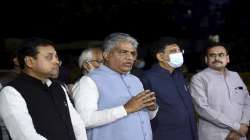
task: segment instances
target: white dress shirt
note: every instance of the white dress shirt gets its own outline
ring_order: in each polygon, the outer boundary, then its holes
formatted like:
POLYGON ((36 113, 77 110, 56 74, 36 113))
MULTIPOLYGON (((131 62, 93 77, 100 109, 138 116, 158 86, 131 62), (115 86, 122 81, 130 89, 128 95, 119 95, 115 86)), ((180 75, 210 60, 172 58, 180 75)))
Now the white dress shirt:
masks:
MULTIPOLYGON (((81 117, 85 123, 86 128, 92 128, 108 124, 124 117, 127 116, 127 113, 123 105, 122 105, 108 109, 100 110, 98 110, 98 106, 99 94, 98 89, 95 83, 91 78, 87 76, 83 76, 73 87, 72 89, 73 93, 72 97, 74 101, 76 109, 80 114, 81 117)), ((155 117, 158 110, 158 108, 154 111, 149 111, 149 114, 151 119, 155 117)))
MULTIPOLYGON (((45 137, 37 133, 35 129, 25 101, 24 99, 18 91, 14 88, 10 86, 5 86, 2 90, 0 94, 0 114, 12 138, 12 140, 47 140, 45 137)), ((86 132, 83 121, 81 119, 79 115, 75 110, 72 105, 70 101, 65 88, 63 87, 66 96, 69 109, 69 111, 74 132, 75 135, 77 140, 87 140, 86 132)), ((49 87, 50 86, 52 82, 49 80, 47 80, 46 83, 49 87)))

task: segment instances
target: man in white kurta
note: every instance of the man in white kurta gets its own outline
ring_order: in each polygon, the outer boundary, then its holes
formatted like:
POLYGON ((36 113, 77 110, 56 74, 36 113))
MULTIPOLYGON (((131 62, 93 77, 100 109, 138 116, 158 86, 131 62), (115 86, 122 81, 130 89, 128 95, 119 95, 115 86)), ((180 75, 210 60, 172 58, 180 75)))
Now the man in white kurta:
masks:
POLYGON ((192 77, 190 86, 191 92, 196 110, 199 115, 199 124, 198 128, 199 136, 199 140, 244 140, 247 138, 245 136, 247 132, 250 118, 250 99, 248 91, 244 83, 241 79, 238 73, 229 70, 225 68, 229 60, 229 56, 224 46, 218 44, 214 44, 214 45, 207 49, 207 53, 205 57, 205 60, 208 66, 209 67, 205 69, 192 77))

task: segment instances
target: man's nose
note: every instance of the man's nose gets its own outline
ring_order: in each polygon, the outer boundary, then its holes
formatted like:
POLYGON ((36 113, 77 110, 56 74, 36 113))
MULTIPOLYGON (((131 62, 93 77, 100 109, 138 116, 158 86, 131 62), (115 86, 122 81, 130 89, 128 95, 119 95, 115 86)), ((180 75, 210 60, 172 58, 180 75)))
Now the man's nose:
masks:
POLYGON ((55 56, 53 62, 56 64, 60 65, 61 61, 56 57, 55 56))
POLYGON ((215 55, 215 60, 219 60, 220 56, 219 55, 215 55))

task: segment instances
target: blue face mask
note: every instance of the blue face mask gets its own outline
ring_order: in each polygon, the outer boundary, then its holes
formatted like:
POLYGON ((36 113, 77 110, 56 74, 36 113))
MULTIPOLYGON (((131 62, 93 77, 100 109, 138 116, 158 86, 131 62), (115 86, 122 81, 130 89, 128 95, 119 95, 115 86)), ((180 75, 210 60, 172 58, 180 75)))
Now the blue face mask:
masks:
POLYGON ((169 55, 170 61, 167 62, 171 67, 176 68, 181 67, 184 61, 182 53, 174 53, 169 55))
POLYGON ((135 67, 140 69, 144 68, 145 64, 145 62, 143 61, 138 62, 135 66, 135 67))

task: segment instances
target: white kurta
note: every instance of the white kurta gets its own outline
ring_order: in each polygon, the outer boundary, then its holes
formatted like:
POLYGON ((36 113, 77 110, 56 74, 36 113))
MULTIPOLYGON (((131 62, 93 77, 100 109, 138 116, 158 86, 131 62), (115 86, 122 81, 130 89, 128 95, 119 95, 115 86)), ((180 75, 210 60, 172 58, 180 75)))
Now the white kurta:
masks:
MULTIPOLYGON (((192 77, 190 87, 191 93, 194 103, 196 110, 200 117, 198 127, 199 140, 225 140, 230 130, 234 130, 239 131, 241 123, 249 124, 250 116, 250 97, 247 89, 244 83, 241 79, 237 72, 233 72, 228 70, 227 69, 225 75, 218 72, 210 68, 205 69, 192 77)), ((247 138, 241 138, 241 140, 245 140, 247 138)))

